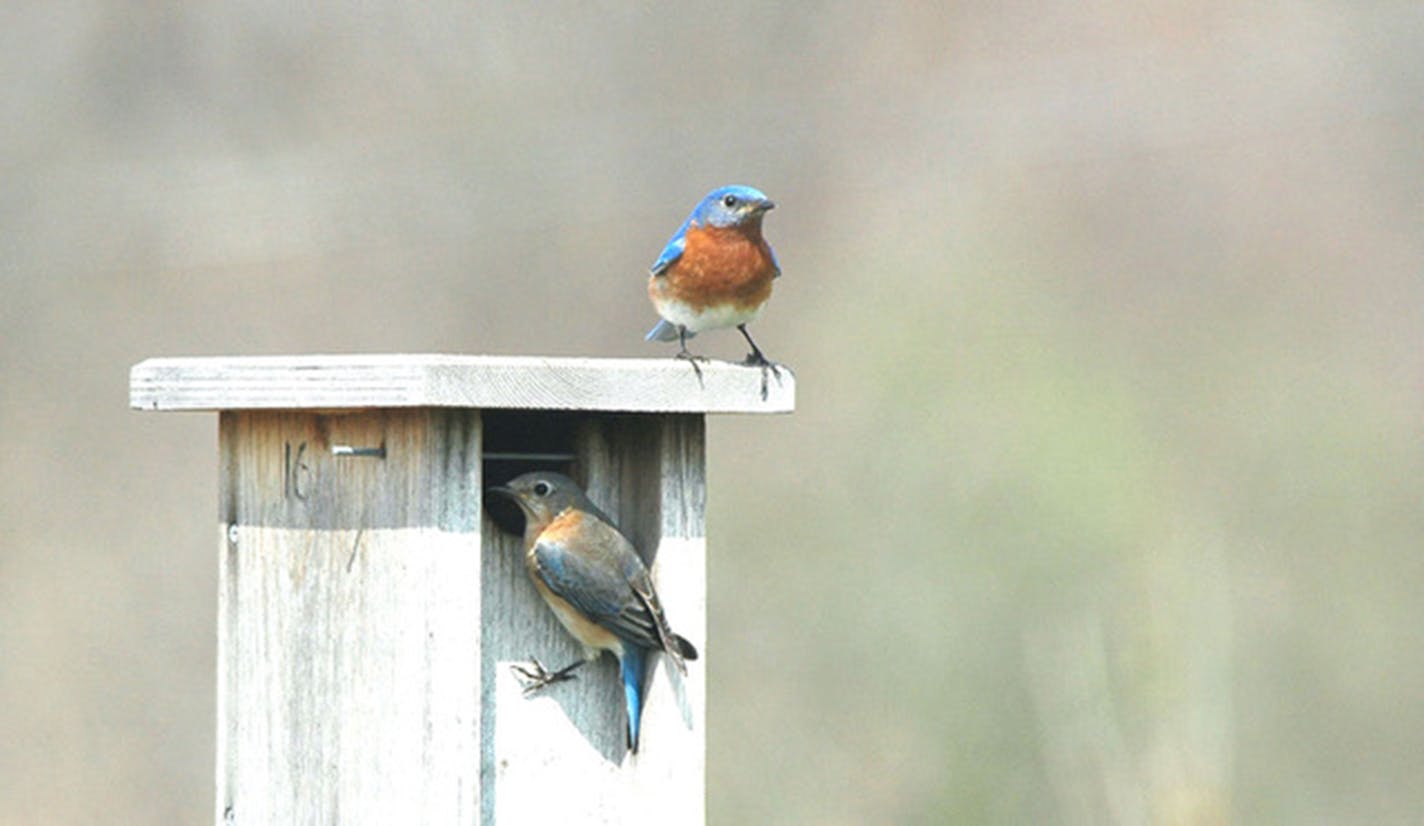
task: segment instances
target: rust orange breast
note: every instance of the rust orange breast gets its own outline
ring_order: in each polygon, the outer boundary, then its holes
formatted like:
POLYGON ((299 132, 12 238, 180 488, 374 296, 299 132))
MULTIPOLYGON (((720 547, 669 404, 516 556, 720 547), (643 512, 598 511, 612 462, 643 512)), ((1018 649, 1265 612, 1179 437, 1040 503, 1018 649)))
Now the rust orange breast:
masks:
POLYGON ((584 514, 573 508, 566 508, 555 516, 543 530, 540 535, 543 540, 562 543, 575 536, 581 527, 584 514))
POLYGON ((693 306, 731 305, 741 309, 751 309, 761 305, 769 298, 776 271, 770 249, 758 231, 733 228, 693 227, 686 232, 684 252, 665 274, 663 288, 668 296, 693 306))

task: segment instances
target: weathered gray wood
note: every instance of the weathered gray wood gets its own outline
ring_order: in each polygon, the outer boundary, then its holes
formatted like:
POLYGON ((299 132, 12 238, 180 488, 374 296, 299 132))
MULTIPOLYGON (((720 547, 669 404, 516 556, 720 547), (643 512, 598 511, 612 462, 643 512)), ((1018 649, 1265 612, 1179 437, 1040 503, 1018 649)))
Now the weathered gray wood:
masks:
POLYGON ((508 666, 536 656, 551 666, 572 662, 581 652, 533 591, 523 567, 521 541, 482 518, 479 411, 425 408, 333 414, 285 411, 226 412, 221 415, 222 499, 219 652, 218 822, 697 823, 704 821, 706 630, 703 419, 700 415, 590 414, 577 430, 572 471, 633 539, 649 564, 672 623, 703 652, 684 678, 660 657, 651 663, 639 754, 625 750, 623 698, 612 657, 586 666, 577 679, 526 699, 508 666), (335 447, 384 448, 384 456, 334 455, 335 447))
POLYGON ((674 629, 694 642, 702 654, 684 678, 662 657, 651 662, 639 753, 627 753, 624 740, 624 703, 614 660, 608 655, 578 671, 578 680, 553 686, 534 698, 524 698, 508 666, 537 655, 547 666, 559 667, 578 658, 581 652, 537 596, 523 568, 521 542, 485 520, 484 693, 484 823, 543 823, 698 824, 704 822, 706 638, 705 617, 705 532, 702 515, 704 463, 702 416, 590 415, 578 432, 573 476, 585 482, 591 498, 617 520, 647 560, 674 629))
POLYGON ((141 410, 221 409, 221 478, 217 814, 218 823, 703 823, 707 676, 704 412, 783 412, 794 404, 794 379, 787 369, 762 400, 760 371, 722 363, 703 364, 704 385, 685 362, 437 356, 351 356, 149 360, 134 367, 131 400, 141 410), (549 458, 573 454, 569 470, 645 554, 674 629, 695 643, 702 655, 683 677, 660 657, 651 663, 639 754, 628 754, 624 741, 624 701, 611 657, 585 667, 576 679, 528 699, 508 667, 535 655, 552 667, 572 662, 581 653, 536 595, 523 568, 520 538, 502 533, 483 513, 482 487, 530 461, 524 450, 549 458), (485 408, 501 408, 487 417, 505 456, 483 468, 485 408))
POLYGON ((408 354, 147 359, 131 368, 130 405, 141 410, 329 409, 375 407, 459 407, 659 412, 789 413, 794 407, 795 379, 789 367, 780 368, 780 381, 773 377, 766 384, 766 399, 762 399, 762 370, 722 361, 700 362, 701 382, 689 362, 672 359, 603 359, 408 354))
POLYGON ((222 485, 219 621, 217 823, 473 823, 480 809, 480 634, 481 626, 479 413, 475 411, 416 409, 334 415, 282 412, 231 412, 221 415, 222 485), (335 446, 385 447, 385 456, 333 456, 335 446))

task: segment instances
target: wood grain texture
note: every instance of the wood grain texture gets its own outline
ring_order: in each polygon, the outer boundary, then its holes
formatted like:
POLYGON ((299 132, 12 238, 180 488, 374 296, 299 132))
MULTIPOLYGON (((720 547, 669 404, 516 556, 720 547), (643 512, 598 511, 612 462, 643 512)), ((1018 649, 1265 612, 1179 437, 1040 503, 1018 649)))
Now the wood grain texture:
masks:
POLYGON ((640 752, 628 754, 624 740, 624 703, 613 657, 605 656, 579 670, 577 680, 552 686, 537 696, 526 699, 508 667, 536 656, 553 668, 576 660, 581 651, 538 597, 523 568, 521 542, 486 520, 483 695, 485 783, 483 799, 485 823, 699 824, 704 822, 706 638, 705 633, 705 539, 701 505, 704 465, 702 416, 600 415, 587 418, 578 429, 572 475, 586 486, 592 500, 617 520, 650 565, 654 580, 674 629, 694 642, 702 654, 684 678, 662 657, 654 658, 649 668, 640 752))
POLYGON ((628 754, 624 740, 624 703, 612 657, 584 666, 577 679, 527 699, 508 666, 536 656, 552 667, 570 663, 582 653, 537 596, 522 566, 520 538, 502 532, 483 514, 482 487, 505 479, 483 477, 480 410, 417 408, 349 412, 241 411, 222 413, 218 704, 217 823, 509 823, 699 824, 705 821, 706 598, 704 418, 698 414, 582 414, 574 430, 570 471, 631 537, 649 565, 673 627, 701 650, 684 678, 661 656, 650 662, 640 753, 628 754), (384 456, 334 455, 336 447, 384 449, 384 456))
POLYGON ((731 413, 789 413, 795 404, 795 378, 790 368, 782 367, 780 381, 771 378, 762 399, 762 370, 728 362, 701 362, 701 382, 689 362, 672 359, 606 359, 404 354, 185 358, 147 359, 130 369, 130 406, 142 410, 238 410, 259 409, 324 410, 348 408, 452 407, 646 412, 731 413))
POLYGON ((480 655, 479 412, 418 409, 334 415, 282 412, 231 412, 221 415, 222 498, 219 613, 218 734, 216 823, 471 823, 480 812, 480 655), (332 455, 336 445, 386 445, 385 457, 332 455))

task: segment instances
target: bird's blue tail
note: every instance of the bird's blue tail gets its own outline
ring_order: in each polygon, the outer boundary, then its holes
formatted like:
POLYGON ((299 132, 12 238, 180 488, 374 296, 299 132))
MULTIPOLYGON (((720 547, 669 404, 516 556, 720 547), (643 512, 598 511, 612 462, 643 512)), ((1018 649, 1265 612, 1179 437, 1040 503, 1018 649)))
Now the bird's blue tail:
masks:
POLYGON ((627 737, 629 751, 636 753, 638 749, 643 685, 644 667, 646 651, 635 646, 625 645, 623 654, 620 659, 621 675, 625 693, 627 717, 627 737))
MULTIPOLYGON (((645 336, 645 341, 679 341, 680 331, 678 325, 671 323, 664 319, 661 319, 645 336)), ((691 338, 696 334, 690 331, 686 333, 686 338, 691 338)))

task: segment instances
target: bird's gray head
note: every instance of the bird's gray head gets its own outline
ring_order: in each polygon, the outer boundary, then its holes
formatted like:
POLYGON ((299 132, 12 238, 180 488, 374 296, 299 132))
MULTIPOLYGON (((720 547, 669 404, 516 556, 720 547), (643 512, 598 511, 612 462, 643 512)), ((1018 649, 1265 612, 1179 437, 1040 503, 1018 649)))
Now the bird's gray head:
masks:
POLYGON ((762 192, 752 187, 734 185, 721 187, 710 192, 698 205, 691 218, 692 222, 704 226, 723 228, 732 227, 750 223, 759 223, 764 213, 776 205, 762 192))
POLYGON ((537 471, 520 475, 504 485, 489 487, 488 492, 502 495, 514 501, 524 513, 528 526, 545 526, 558 514, 571 507, 598 513, 580 487, 571 479, 565 475, 549 471, 537 471))

